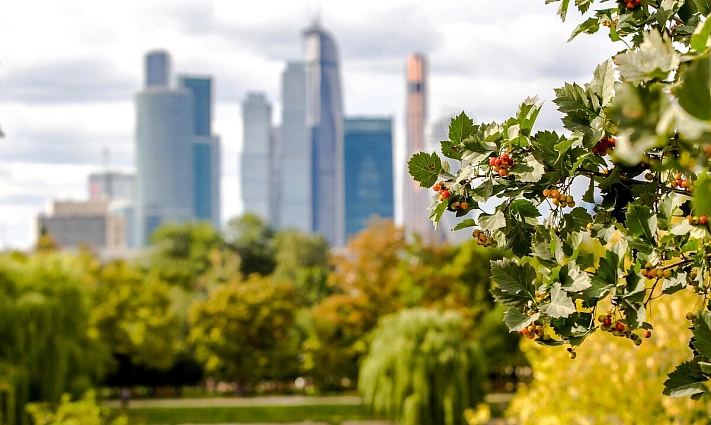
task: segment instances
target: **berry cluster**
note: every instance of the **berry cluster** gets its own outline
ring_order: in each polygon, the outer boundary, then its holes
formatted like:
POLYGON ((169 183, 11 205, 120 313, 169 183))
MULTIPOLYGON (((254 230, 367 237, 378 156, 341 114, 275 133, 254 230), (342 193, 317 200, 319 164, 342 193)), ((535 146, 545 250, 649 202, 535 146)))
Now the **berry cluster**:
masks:
POLYGON ((610 153, 616 146, 616 142, 614 138, 610 137, 603 136, 603 138, 593 147, 592 152, 600 156, 603 156, 610 153))
POLYGON ((439 200, 442 201, 449 198, 451 194, 447 188, 445 187, 444 182, 437 182, 433 187, 434 191, 439 193, 439 200))
POLYGON ((455 210, 459 209, 466 210, 469 208, 469 204, 467 202, 463 201, 464 202, 458 202, 456 201, 449 205, 449 207, 451 210, 455 210))
POLYGON ((544 330, 542 325, 538 324, 531 324, 519 332, 522 335, 529 339, 533 339, 537 337, 542 339, 546 341, 550 340, 550 335, 546 334, 544 330))
POLYGON ((497 242, 493 238, 486 233, 478 229, 473 231, 472 236, 477 239, 478 245, 487 247, 491 246, 492 247, 497 247, 497 242))
MULTIPOLYGON (((616 336, 629 338, 637 346, 641 345, 642 341, 641 337, 637 334, 633 332, 627 324, 620 320, 615 320, 613 323, 613 317, 611 312, 598 316, 598 321, 601 323, 600 328, 601 331, 609 332, 616 336)), ((652 334, 651 330, 645 329, 641 334, 646 338, 650 338, 652 334)))
POLYGON ((668 279, 672 277, 673 272, 669 269, 655 269, 653 265, 649 261, 645 265, 645 268, 641 269, 641 274, 649 279, 662 278, 668 279))
POLYGON ((683 177, 682 174, 677 172, 674 176, 674 180, 671 182, 670 186, 673 188, 677 188, 677 187, 685 189, 692 191, 694 188, 693 182, 683 177))
POLYGON ((639 6, 641 4, 641 0, 623 0, 623 2, 626 6, 628 9, 632 10, 639 6))
POLYGON ((562 193, 557 189, 543 189, 543 194, 546 198, 550 198, 553 205, 564 207, 575 207, 575 202, 573 197, 562 193))
POLYGON ((694 225, 698 225, 700 224, 702 225, 706 225, 709 223, 709 219, 707 215, 699 216, 701 217, 688 215, 687 217, 686 215, 686 219, 690 224, 694 225))
POLYGON ((503 153, 500 157, 491 157, 489 161, 489 165, 491 166, 493 171, 499 175, 499 176, 504 177, 508 175, 510 167, 514 164, 513 158, 510 157, 507 153, 503 153))

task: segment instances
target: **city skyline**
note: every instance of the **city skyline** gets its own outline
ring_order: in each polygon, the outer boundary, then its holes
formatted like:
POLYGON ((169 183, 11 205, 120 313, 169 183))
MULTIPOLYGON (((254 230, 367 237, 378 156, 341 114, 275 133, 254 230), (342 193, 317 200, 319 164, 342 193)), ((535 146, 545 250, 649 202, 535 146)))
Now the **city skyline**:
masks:
MULTIPOLYGON (((84 5, 82 22, 72 26, 72 3, 52 6, 53 22, 33 15, 30 7, 12 4, 0 20, 0 36, 35 31, 35 36, 13 45, 0 47, 0 124, 7 135, 0 148, 0 244, 26 248, 31 241, 31 220, 52 199, 85 199, 86 175, 101 170, 102 148, 111 147, 111 169, 124 172, 132 170, 132 94, 143 85, 139 61, 143 52, 160 47, 174 55, 171 68, 214 75, 216 80, 215 133, 221 134, 225 147, 223 181, 223 221, 239 212, 236 159, 241 147, 240 101, 248 89, 265 91, 270 99, 278 99, 279 79, 287 61, 299 58, 300 31, 308 21, 302 6, 283 3, 284 8, 246 8, 238 15, 228 3, 181 3, 180 7, 166 8, 164 18, 157 22, 152 14, 164 6, 154 3, 127 3, 113 16, 118 23, 137 16, 137 24, 124 27, 101 21, 99 8, 84 5), (60 22, 63 29, 50 39, 38 36, 52 32, 60 22)), ((393 2, 387 5, 372 3, 325 9, 323 21, 340 43, 345 115, 393 115, 394 143, 401 144, 404 131, 404 57, 417 50, 427 54, 431 67, 431 116, 454 114, 463 109, 479 120, 501 120, 510 115, 525 96, 539 94, 543 100, 552 98, 552 88, 570 80, 587 81, 593 65, 614 52, 601 50, 591 37, 582 37, 567 46, 563 41, 576 21, 561 25, 551 12, 552 7, 518 0, 505 4, 469 6, 460 14, 463 3, 434 7, 421 3, 393 2), (581 60, 574 60, 574 53, 584 48, 591 53, 581 60), (414 24, 410 30, 394 24, 404 18, 414 24), (532 38, 541 49, 531 52, 532 38), (480 14, 492 17, 481 24, 480 14), (368 19, 375 12, 382 20, 368 19)), ((548 102, 541 114, 541 127, 559 129, 555 107, 548 102)), ((279 124, 281 104, 274 104, 275 124, 279 124)))

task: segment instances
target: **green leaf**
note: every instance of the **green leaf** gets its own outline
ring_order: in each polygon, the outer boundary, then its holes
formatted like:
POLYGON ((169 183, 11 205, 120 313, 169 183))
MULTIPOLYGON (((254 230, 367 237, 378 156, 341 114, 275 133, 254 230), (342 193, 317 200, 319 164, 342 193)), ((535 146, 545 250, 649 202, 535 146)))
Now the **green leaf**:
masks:
POLYGON ((593 17, 586 20, 577 26, 569 37, 568 42, 572 41, 576 36, 582 33, 591 34, 596 33, 599 29, 600 24, 598 18, 593 17))
POLYGON ((626 225, 631 235, 645 239, 647 242, 651 243, 655 240, 653 238, 657 230, 657 220, 656 216, 649 208, 635 204, 631 204, 628 208, 626 219, 626 225))
POLYGON ((447 201, 442 202, 438 202, 434 208, 431 211, 429 215, 429 220, 433 222, 435 231, 439 222, 444 212, 447 208, 447 201))
POLYGON ((525 295, 532 299, 535 291, 536 273, 534 267, 527 263, 519 263, 518 260, 505 258, 501 260, 496 260, 491 262, 492 278, 498 286, 499 290, 512 295, 525 295))
POLYGON ((500 211, 496 211, 493 215, 483 213, 478 216, 480 226, 484 230, 494 231, 506 226, 506 221, 504 213, 500 211))
POLYGON ((477 187, 471 190, 470 193, 471 196, 478 201, 482 201, 483 202, 487 200, 492 196, 493 192, 493 179, 487 178, 477 187))
POLYGON ((694 6, 695 4, 697 11, 703 15, 708 15, 711 11, 711 1, 709 0, 693 0, 694 6))
POLYGON ((550 302, 541 306, 540 308, 543 313, 553 318, 567 317, 576 312, 575 304, 572 301, 562 289, 560 283, 556 282, 552 287, 550 293, 550 302))
POLYGON ((449 135, 450 141, 456 144, 461 143, 465 139, 472 135, 475 129, 473 124, 473 120, 468 117, 463 111, 461 114, 451 120, 449 131, 449 135))
POLYGON ((668 294, 672 294, 681 290, 685 288, 687 283, 687 273, 679 273, 678 274, 668 279, 664 280, 662 288, 663 293, 668 294))
POLYGON ((664 383, 665 388, 663 394, 673 397, 679 397, 690 396, 704 392, 703 382, 707 380, 702 374, 699 364, 700 358, 696 356, 693 360, 682 363, 672 372, 668 375, 668 379, 664 383))
POLYGON ((703 311, 699 313, 698 317, 694 322, 693 330, 694 340, 692 343, 695 349, 702 355, 711 358, 711 312, 707 311, 703 311))
POLYGON ((610 105, 612 101, 615 81, 614 72, 611 61, 607 60, 596 67, 593 75, 593 79, 590 83, 590 90, 600 98, 603 107, 610 105))
POLYGON ((592 286, 591 279, 573 260, 561 267, 560 274, 562 286, 562 289, 568 292, 578 292, 586 290, 592 286))
POLYGON ((442 163, 440 158, 435 153, 429 154, 422 152, 420 152, 412 156, 408 163, 408 170, 410 174, 415 180, 419 182, 421 187, 429 188, 435 184, 442 170, 442 163))
POLYGON ((468 218, 457 224, 452 230, 453 231, 459 230, 470 227, 475 226, 476 226, 476 223, 474 219, 468 218))
POLYGON ((682 75, 682 84, 675 92, 678 98, 679 104, 683 109, 691 115, 702 120, 711 120, 711 56, 707 56, 698 60, 692 62, 682 75))
POLYGON ((456 144, 450 141, 441 141, 440 143, 441 147, 441 151, 444 156, 450 158, 457 160, 462 160, 462 155, 460 149, 456 145, 456 144))
POLYGON ((572 132, 579 131, 583 133, 590 130, 590 124, 594 118, 598 116, 601 108, 600 102, 595 94, 593 94, 589 88, 584 88, 575 83, 573 84, 566 83, 562 88, 555 89, 556 98, 552 101, 558 106, 558 110, 564 114, 563 123, 564 127, 572 132))
POLYGON ((525 182, 539 182, 545 173, 545 170, 543 164, 537 160, 533 154, 529 154, 523 161, 516 164, 511 168, 511 174, 516 176, 518 181, 525 182))
POLYGON ((649 32, 644 33, 644 40, 637 50, 630 50, 625 53, 616 56, 616 60, 618 64, 618 69, 623 78, 628 81, 636 84, 648 81, 654 79, 666 79, 670 71, 676 69, 680 63, 680 55, 674 48, 669 39, 664 39, 658 31, 654 30, 649 32))
POLYGON ((526 293, 516 294, 511 294, 507 292, 503 291, 497 287, 493 287, 490 291, 493 297, 495 302, 500 305, 511 307, 515 307, 520 308, 526 305, 531 299, 526 293))
POLYGON ((590 178, 590 181, 588 189, 587 189, 582 198, 584 202, 590 203, 594 203, 595 201, 594 197, 595 189, 595 184, 594 179, 590 178))
POLYGON ((691 37, 690 44, 692 49, 698 52, 703 52, 708 47, 709 41, 709 36, 711 36, 711 20, 708 16, 704 22, 699 23, 691 37))
POLYGON ((695 192, 697 195, 693 198, 694 208, 695 212, 699 215, 704 215, 711 216, 711 196, 700 196, 697 194, 707 194, 711 193, 711 178, 704 176, 696 180, 696 188, 695 192))
POLYGON ((530 201, 523 199, 519 199, 512 201, 508 208, 508 211, 519 219, 523 221, 527 218, 535 218, 541 216, 540 212, 530 201))
POLYGON ((535 313, 534 315, 530 316, 521 312, 520 308, 510 307, 505 313, 504 318, 504 322, 508 327, 511 332, 517 332, 522 330, 534 322, 540 317, 540 313, 535 313))
POLYGON ((565 237, 567 234, 580 231, 586 228, 587 224, 592 222, 592 218, 585 208, 577 207, 563 215, 563 225, 561 231, 561 236, 565 237))

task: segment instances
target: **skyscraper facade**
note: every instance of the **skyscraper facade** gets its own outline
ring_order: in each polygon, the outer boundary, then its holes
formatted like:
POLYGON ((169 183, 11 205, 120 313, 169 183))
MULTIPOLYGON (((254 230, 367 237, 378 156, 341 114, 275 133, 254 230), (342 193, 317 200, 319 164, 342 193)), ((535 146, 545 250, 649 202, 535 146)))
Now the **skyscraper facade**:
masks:
POLYGON ((169 86, 169 81, 171 69, 171 63, 169 53, 162 50, 158 50, 147 53, 145 57, 145 86, 169 86))
POLYGON ((193 172, 195 178, 194 187, 195 218, 210 221, 216 227, 220 227, 220 161, 221 153, 219 138, 212 135, 212 77, 206 77, 180 75, 178 79, 178 86, 191 92, 192 100, 192 111, 193 155, 194 159, 193 172))
POLYGON ((316 23, 304 31, 304 58, 306 78, 306 121, 307 135, 311 142, 312 195, 311 199, 312 231, 322 234, 332 246, 342 246, 344 242, 344 177, 343 154, 343 113, 337 47, 332 37, 316 23))
MULTIPOLYGON (((149 85, 136 95, 136 198, 134 228, 135 236, 134 241, 138 247, 145 246, 154 230, 163 223, 171 221, 181 222, 194 218, 195 203, 194 196, 193 99, 191 91, 184 89, 172 89, 167 86, 157 85, 149 85)), ((151 70, 150 65, 147 69, 147 82, 151 80, 149 75, 151 70)))
MULTIPOLYGON (((405 153, 407 161, 415 153, 425 150, 425 144, 424 135, 427 117, 427 60, 422 54, 414 54, 407 57, 406 76, 406 134, 405 153)), ((408 234, 419 233, 426 241, 431 238, 432 227, 427 218, 427 213, 426 209, 429 204, 430 191, 425 188, 421 188, 417 182, 412 179, 405 166, 403 179, 402 204, 403 209, 402 214, 404 227, 408 234)))
POLYGON ((294 228, 306 232, 313 231, 311 213, 312 209, 311 196, 312 173, 311 168, 312 155, 311 150, 311 138, 307 135, 306 120, 306 76, 304 64, 300 62, 289 62, 282 76, 282 123, 279 136, 276 140, 275 160, 280 171, 276 185, 278 219, 276 225, 280 228, 294 228))
POLYGON ((266 222, 270 220, 272 176, 271 177, 272 148, 271 106, 264 93, 253 93, 247 93, 247 97, 242 106, 243 122, 243 149, 241 159, 241 176, 243 207, 244 212, 256 214, 266 222))
POLYGON ((347 118, 344 122, 345 182, 345 226, 346 238, 366 228, 371 217, 376 216, 392 219, 394 215, 394 191, 392 129, 392 118, 347 118))

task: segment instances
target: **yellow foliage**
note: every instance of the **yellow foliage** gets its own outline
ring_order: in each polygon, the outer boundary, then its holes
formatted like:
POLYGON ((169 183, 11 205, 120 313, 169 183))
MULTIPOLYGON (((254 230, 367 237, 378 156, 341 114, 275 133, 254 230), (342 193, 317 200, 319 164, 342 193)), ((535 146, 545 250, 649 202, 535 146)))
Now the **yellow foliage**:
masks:
POLYGON ((507 411, 508 416, 515 419, 514 423, 522 425, 583 425, 604 424, 685 425, 706 424, 711 410, 708 396, 699 401, 694 401, 689 398, 672 398, 662 395, 663 383, 675 366, 693 357, 687 345, 692 333, 686 327, 685 313, 692 310, 697 299, 689 292, 683 291, 672 296, 666 296, 652 302, 648 319, 654 326, 653 336, 637 348, 630 340, 598 331, 586 340, 584 344, 576 349, 576 360, 571 360, 563 347, 544 347, 527 340, 522 341, 522 348, 535 371, 532 385, 519 391, 507 411))

